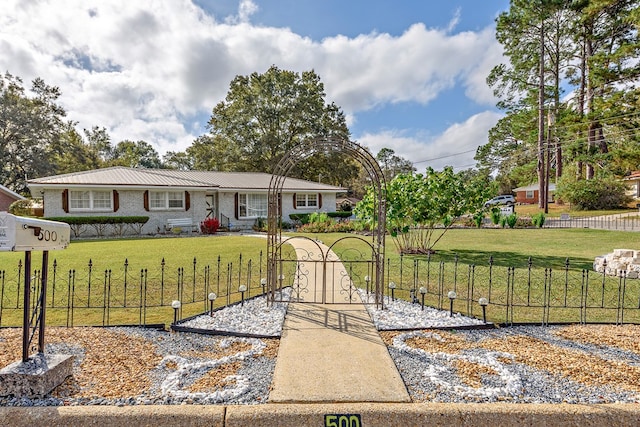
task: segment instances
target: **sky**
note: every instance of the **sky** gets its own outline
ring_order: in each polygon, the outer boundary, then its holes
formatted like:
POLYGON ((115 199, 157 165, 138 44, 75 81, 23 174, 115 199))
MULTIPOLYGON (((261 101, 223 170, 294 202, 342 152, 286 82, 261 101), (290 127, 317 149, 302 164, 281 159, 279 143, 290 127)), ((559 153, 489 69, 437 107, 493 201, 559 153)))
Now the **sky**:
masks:
POLYGON ((168 151, 184 151, 196 137, 205 134, 212 108, 224 98, 234 76, 265 72, 271 65, 297 72, 315 70, 324 85, 327 103, 334 102, 344 111, 353 140, 369 148, 374 155, 385 146, 413 163, 419 172, 430 166, 438 170, 448 164, 458 170, 473 167, 475 148, 487 142, 487 132, 502 116, 486 80, 492 67, 504 61, 500 44, 495 39, 495 18, 509 7, 509 0, 347 0, 3 0, 3 11, 0 15, 0 70, 22 78, 27 88, 36 76, 62 91, 59 101, 79 130, 105 126, 114 144, 122 140, 145 140, 162 155, 168 151))

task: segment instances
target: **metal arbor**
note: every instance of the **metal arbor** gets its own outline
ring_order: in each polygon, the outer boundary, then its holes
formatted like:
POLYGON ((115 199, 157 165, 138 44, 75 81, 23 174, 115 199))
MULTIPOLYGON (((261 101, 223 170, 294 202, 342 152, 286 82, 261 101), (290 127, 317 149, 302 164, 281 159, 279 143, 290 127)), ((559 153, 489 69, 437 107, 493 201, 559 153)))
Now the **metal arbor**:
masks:
POLYGON ((371 280, 371 287, 375 295, 374 301, 377 307, 382 308, 383 304, 384 283, 384 258, 386 227, 386 181, 378 163, 368 150, 354 142, 335 137, 321 137, 304 141, 296 146, 282 158, 274 170, 270 183, 268 194, 267 282, 268 292, 268 302, 274 303, 276 291, 282 286, 278 279, 282 274, 281 270, 282 226, 281 228, 282 202, 281 193, 287 176, 291 169, 300 161, 316 153, 333 151, 348 154, 362 165, 368 174, 375 195, 374 199, 376 216, 372 233, 373 268, 371 280))

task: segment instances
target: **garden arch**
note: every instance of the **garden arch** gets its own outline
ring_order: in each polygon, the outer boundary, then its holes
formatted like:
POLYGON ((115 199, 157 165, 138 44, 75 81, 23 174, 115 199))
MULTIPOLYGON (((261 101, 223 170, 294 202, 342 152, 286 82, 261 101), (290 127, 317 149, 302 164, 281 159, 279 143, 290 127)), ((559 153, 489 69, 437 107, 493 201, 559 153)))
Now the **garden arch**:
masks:
MULTIPOLYGON (((282 250, 283 246, 281 220, 282 214, 282 203, 281 192, 288 174, 298 162, 320 152, 339 152, 349 155, 363 166, 367 173, 374 191, 374 212, 378 213, 369 240, 359 236, 350 237, 364 242, 371 253, 371 258, 366 281, 367 288, 373 292, 375 305, 382 308, 384 287, 384 260, 386 225, 386 181, 378 163, 368 150, 356 143, 345 139, 334 137, 321 137, 306 140, 296 146, 282 158, 274 170, 270 183, 268 195, 267 277, 268 299, 272 304, 276 299, 276 292, 283 287, 284 265, 285 260, 282 250)), ((330 260, 329 253, 324 253, 316 243, 320 256, 314 258, 310 253, 305 262, 310 263, 320 263, 325 273, 330 260)), ((329 303, 326 297, 326 290, 330 288, 327 282, 327 274, 322 275, 323 289, 320 299, 313 299, 312 302, 329 303)))

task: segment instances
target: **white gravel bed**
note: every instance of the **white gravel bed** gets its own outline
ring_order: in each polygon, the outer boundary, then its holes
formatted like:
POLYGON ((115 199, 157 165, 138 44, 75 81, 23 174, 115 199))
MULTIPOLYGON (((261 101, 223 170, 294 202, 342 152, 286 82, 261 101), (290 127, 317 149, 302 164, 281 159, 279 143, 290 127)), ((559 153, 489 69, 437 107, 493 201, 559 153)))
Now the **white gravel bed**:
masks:
MULTIPOLYGON (((426 307, 399 300, 386 302, 385 310, 376 310, 372 304, 366 305, 378 329, 395 329, 381 334, 413 400, 417 402, 472 402, 563 403, 587 404, 621 402, 640 402, 640 328, 631 326, 587 329, 578 332, 595 337, 595 341, 563 338, 562 327, 521 326, 508 328, 442 331, 425 330, 429 328, 482 325, 480 320, 426 307), (613 337, 609 343, 600 342, 603 335, 613 337), (411 328, 424 329, 412 331, 396 331, 411 328)), ((276 361, 277 340, 229 337, 134 328, 110 328, 105 330, 115 331, 154 345, 157 356, 144 376, 150 378, 150 385, 143 391, 117 398, 87 397, 47 397, 42 400, 11 397, 0 398, 0 406, 192 404, 266 404, 276 361), (192 386, 218 368, 217 383, 204 390, 192 386), (264 349, 270 341, 270 354, 264 349)), ((216 311, 213 316, 203 315, 184 323, 190 327, 259 335, 280 335, 288 303, 267 307, 265 297, 259 297, 216 311)), ((47 353, 76 354, 76 367, 89 358, 92 344, 65 342, 47 345, 47 353)), ((101 339, 100 328, 93 328, 97 340, 101 339)), ((143 361, 146 356, 136 352, 134 357, 143 361)), ((105 360, 92 363, 109 363, 105 360)))
POLYGON ((205 330, 212 330, 220 332, 234 333, 258 336, 280 337, 288 303, 292 290, 291 288, 284 288, 282 292, 282 302, 275 302, 272 306, 268 306, 266 298, 261 296, 245 300, 243 304, 236 304, 213 312, 213 316, 207 314, 201 315, 180 323, 179 326, 205 330))
POLYGON ((384 309, 379 309, 373 304, 374 300, 374 294, 368 294, 364 289, 358 289, 358 292, 363 302, 367 303, 366 307, 376 327, 380 331, 388 330, 419 329, 468 326, 479 325, 484 325, 483 321, 465 316, 454 312, 452 317, 449 311, 440 310, 426 306, 423 308, 421 304, 413 304, 403 300, 397 299, 393 300, 387 296, 384 297, 384 309))

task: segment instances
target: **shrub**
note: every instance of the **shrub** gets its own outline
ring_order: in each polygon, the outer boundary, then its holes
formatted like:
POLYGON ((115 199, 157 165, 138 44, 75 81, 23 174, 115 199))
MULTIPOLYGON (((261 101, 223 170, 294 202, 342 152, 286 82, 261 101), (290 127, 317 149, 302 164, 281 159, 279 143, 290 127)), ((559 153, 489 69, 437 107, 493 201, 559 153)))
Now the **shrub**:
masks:
POLYGON ((352 216, 352 212, 350 211, 339 211, 335 212, 329 212, 327 213, 328 217, 333 218, 344 219, 348 218, 352 216))
POLYGON ((626 190, 626 186, 621 182, 609 177, 600 177, 588 180, 576 180, 573 178, 562 179, 558 185, 556 195, 564 201, 570 203, 577 210, 597 210, 618 208, 625 205, 629 202, 629 197, 625 194, 626 190))
POLYGON ((8 212, 14 215, 21 216, 28 216, 32 215, 32 200, 27 199, 23 200, 18 200, 11 203, 8 209, 8 212))
POLYGON ((502 220, 503 217, 499 208, 492 208, 490 213, 490 217, 493 224, 497 225, 499 224, 502 226, 504 226, 501 220, 502 220))
POLYGON ((207 218, 201 222, 200 225, 200 229, 203 234, 215 234, 219 228, 220 224, 219 220, 216 218, 207 218))
POLYGON ((322 223, 326 223, 330 222, 330 220, 328 214, 324 212, 314 212, 309 215, 309 223, 315 223, 317 224, 322 223))
POLYGON ((474 214, 472 218, 474 224, 477 228, 481 228, 483 220, 484 220, 484 212, 480 211, 474 214))
POLYGON ((518 220, 517 214, 513 213, 505 217, 506 219, 506 224, 512 229, 515 227, 518 220))
POLYGON ((303 225, 309 223, 309 218, 310 214, 308 213, 301 213, 297 214, 290 214, 289 217, 294 223, 299 223, 303 225))
POLYGON ((538 213, 533 215, 531 219, 534 226, 540 228, 544 225, 546 218, 545 214, 541 212, 538 213))
POLYGON ((517 220, 515 227, 518 228, 525 228, 532 227, 533 225, 532 219, 528 217, 518 217, 517 220))
POLYGON ((254 231, 257 231, 264 232, 268 230, 268 224, 265 218, 259 217, 255 220, 253 227, 252 227, 254 231))

